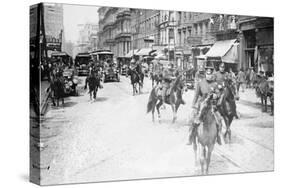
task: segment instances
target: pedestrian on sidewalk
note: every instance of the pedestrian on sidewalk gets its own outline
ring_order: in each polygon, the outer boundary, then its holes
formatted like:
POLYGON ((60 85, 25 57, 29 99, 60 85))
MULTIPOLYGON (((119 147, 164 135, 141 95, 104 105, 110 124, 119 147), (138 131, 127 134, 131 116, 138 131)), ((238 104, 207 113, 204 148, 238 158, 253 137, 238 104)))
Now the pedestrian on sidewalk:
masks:
POLYGON ((239 94, 240 87, 241 85, 242 91, 243 93, 244 91, 244 89, 246 80, 246 76, 243 70, 243 69, 242 67, 238 73, 237 78, 237 91, 239 94))
POLYGON ((250 76, 251 70, 249 68, 247 69, 245 75, 246 73, 246 88, 250 88, 250 76))
POLYGON ((254 67, 251 67, 250 76, 250 88, 254 88, 254 84, 255 84, 257 77, 257 75, 253 68, 254 67))

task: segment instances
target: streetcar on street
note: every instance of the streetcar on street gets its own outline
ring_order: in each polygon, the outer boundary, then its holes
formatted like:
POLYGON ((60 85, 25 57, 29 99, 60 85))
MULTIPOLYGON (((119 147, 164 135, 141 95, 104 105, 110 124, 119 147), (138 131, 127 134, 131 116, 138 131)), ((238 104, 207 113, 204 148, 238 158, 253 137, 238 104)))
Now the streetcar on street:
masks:
POLYGON ((89 65, 91 61, 91 57, 90 53, 86 52, 82 53, 78 53, 75 58, 75 66, 78 72, 79 77, 81 75, 83 75, 84 76, 89 74, 89 65))
POLYGON ((111 81, 115 81, 119 82, 120 80, 119 72, 116 64, 113 57, 115 55, 109 50, 96 50, 90 53, 91 57, 94 63, 95 63, 99 66, 102 67, 103 73, 103 80, 104 82, 111 81))

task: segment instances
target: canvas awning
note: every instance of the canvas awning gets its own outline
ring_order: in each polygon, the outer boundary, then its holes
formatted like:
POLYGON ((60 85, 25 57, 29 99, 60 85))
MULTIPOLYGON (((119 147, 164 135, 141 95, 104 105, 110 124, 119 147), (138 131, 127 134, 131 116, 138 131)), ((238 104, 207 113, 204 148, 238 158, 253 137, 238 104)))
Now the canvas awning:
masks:
POLYGON ((149 55, 151 51, 154 51, 150 48, 143 48, 139 50, 136 54, 136 55, 141 56, 148 56, 149 55))
POLYGON ((134 55, 136 55, 136 53, 140 50, 138 49, 132 49, 134 50, 130 50, 125 56, 125 57, 130 58, 134 55))
POLYGON ((238 57, 238 47, 237 49, 238 43, 234 43, 236 42, 236 39, 232 39, 234 40, 229 40, 217 41, 212 47, 206 54, 206 57, 219 57, 221 58, 223 62, 230 63, 234 63, 238 62, 236 60, 238 57))
POLYGON ((164 60, 167 59, 166 55, 165 55, 161 53, 157 54, 154 58, 156 59, 160 59, 164 60))
POLYGON ((239 59, 238 61, 238 49, 239 43, 234 43, 228 52, 222 57, 222 61, 228 63, 238 63, 239 59))

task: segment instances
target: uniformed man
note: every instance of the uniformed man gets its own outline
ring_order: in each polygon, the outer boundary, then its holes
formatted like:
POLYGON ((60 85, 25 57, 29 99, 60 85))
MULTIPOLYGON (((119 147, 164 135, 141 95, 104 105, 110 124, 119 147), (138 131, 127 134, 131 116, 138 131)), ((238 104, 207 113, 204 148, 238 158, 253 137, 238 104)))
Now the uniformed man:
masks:
POLYGON ((220 98, 218 102, 219 106, 222 102, 223 97, 223 93, 224 81, 229 78, 229 76, 227 72, 225 70, 225 65, 222 61, 222 63, 220 63, 219 67, 219 71, 215 72, 214 75, 214 81, 217 82, 219 91, 219 98, 220 98))
POLYGON ((225 70, 225 65, 222 61, 222 63, 220 63, 219 67, 219 71, 215 72, 214 77, 215 77, 215 81, 219 84, 222 84, 223 86, 223 82, 227 79, 228 79, 229 75, 228 74, 225 70))
MULTIPOLYGON (((209 93, 214 91, 217 87, 217 83, 214 80, 214 73, 213 75, 214 66, 210 65, 212 66, 208 66, 204 67, 206 68, 205 78, 204 78, 197 84, 194 97, 192 104, 192 108, 193 108, 192 112, 192 116, 190 120, 189 121, 190 126, 189 133, 189 137, 187 145, 191 145, 194 135, 194 131, 195 129, 201 122, 198 115, 201 102, 205 100, 209 93)), ((220 145, 222 140, 221 130, 222 118, 219 112, 214 112, 214 114, 216 118, 218 128, 218 132, 217 141, 220 145)))
POLYGON ((174 70, 172 64, 169 64, 167 69, 164 69, 163 72, 162 89, 162 94, 163 108, 165 108, 165 99, 167 92, 167 91, 170 87, 170 83, 171 83, 174 78, 175 80, 174 70))

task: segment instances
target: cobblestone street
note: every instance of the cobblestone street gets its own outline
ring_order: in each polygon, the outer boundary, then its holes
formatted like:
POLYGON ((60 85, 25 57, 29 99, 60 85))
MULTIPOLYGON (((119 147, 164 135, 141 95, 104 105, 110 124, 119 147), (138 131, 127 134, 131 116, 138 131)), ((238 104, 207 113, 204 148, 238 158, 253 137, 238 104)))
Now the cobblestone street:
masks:
MULTIPOLYGON (((97 100, 93 102, 89 100, 89 95, 82 89, 83 85, 79 85, 80 96, 66 98, 64 107, 51 107, 42 121, 40 142, 43 146, 41 151, 40 164, 42 185, 47 184, 102 181, 181 176, 191 176, 200 174, 194 163, 193 147, 186 145, 188 128, 187 124, 188 116, 191 110, 191 101, 195 90, 189 90, 183 95, 187 105, 180 106, 176 123, 172 124, 172 110, 167 106, 165 110, 161 110, 162 122, 152 122, 151 114, 146 114, 146 106, 151 88, 151 80, 145 77, 145 84, 141 94, 132 97, 132 89, 128 78, 121 76, 121 82, 103 83, 104 88, 99 90, 97 100)), ((274 139, 273 128, 273 117, 268 113, 261 113, 260 103, 252 89, 246 89, 245 93, 240 93, 240 99, 237 103, 237 107, 240 118, 234 120, 231 126, 232 132, 232 142, 223 146, 216 145, 212 157, 209 174, 218 174, 263 171, 272 171, 274 166, 273 143, 274 139)), ((83 84, 85 77, 80 77, 83 84)))

